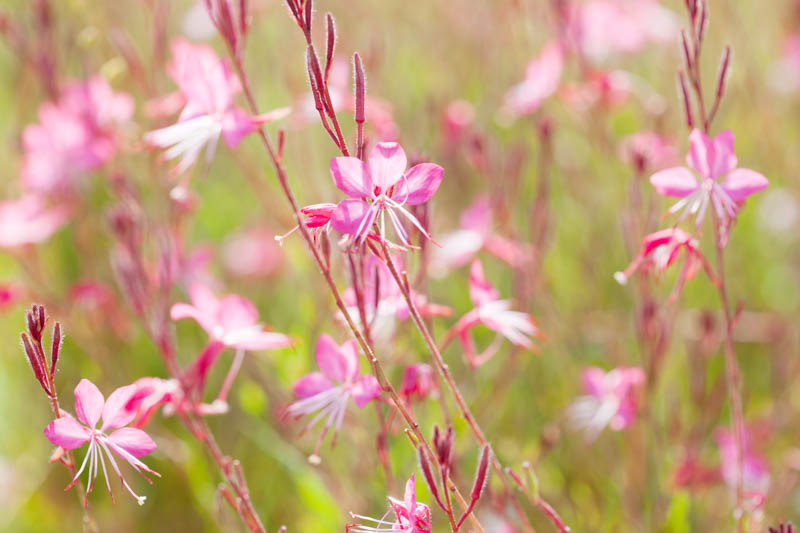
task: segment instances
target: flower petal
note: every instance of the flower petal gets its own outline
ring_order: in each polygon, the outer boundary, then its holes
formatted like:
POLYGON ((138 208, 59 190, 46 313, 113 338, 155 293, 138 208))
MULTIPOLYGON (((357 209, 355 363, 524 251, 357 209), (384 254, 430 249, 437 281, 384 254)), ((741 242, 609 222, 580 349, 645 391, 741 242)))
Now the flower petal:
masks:
POLYGON ((700 186, 696 177, 689 169, 683 167, 673 167, 653 174, 650 178, 650 182, 658 193, 665 196, 670 196, 682 198, 694 192, 700 186))
POLYGON ((407 167, 407 158, 403 149, 398 143, 390 142, 382 142, 377 144, 372 150, 369 157, 368 164, 372 182, 373 185, 380 188, 384 192, 400 180, 407 167))
POLYGON ((314 372, 306 375, 299 379, 295 384, 293 388, 293 392, 298 398, 302 399, 310 397, 320 393, 333 387, 334 385, 325 375, 320 372, 314 372))
POLYGON ((739 202, 743 201, 749 196, 766 188, 769 183, 766 177, 759 173, 749 169, 739 168, 730 172, 721 185, 722 187, 734 201, 739 202))
POLYGON ((733 149, 734 141, 734 134, 729 130, 725 130, 717 135, 713 140, 714 153, 713 154, 713 161, 709 161, 711 168, 711 177, 715 179, 731 171, 736 168, 738 161, 733 149))
POLYGON ((469 288, 470 297, 475 307, 479 307, 489 302, 496 301, 499 297, 499 293, 486 278, 480 260, 476 259, 473 262, 470 269, 469 288))
POLYGON ((284 334, 266 331, 259 326, 254 326, 250 328, 238 330, 226 335, 223 340, 225 344, 234 348, 251 351, 268 350, 287 347, 291 345, 291 339, 284 334))
POLYGON ((243 297, 235 294, 230 294, 221 298, 217 317, 219 322, 223 327, 226 332, 233 332, 239 329, 251 327, 258 323, 258 312, 254 305, 250 301, 243 297))
MULTIPOLYGON (((369 204, 359 199, 352 198, 344 200, 338 204, 331 218, 331 227, 342 233, 354 235, 357 232, 365 215, 367 214, 370 208, 369 204)), ((368 230, 372 228, 365 228, 368 230)))
POLYGON ((45 428, 44 433, 47 439, 53 444, 69 450, 71 450, 79 447, 91 438, 91 431, 70 416, 64 416, 53 421, 45 428))
POLYGON ((355 385, 351 388, 351 393, 354 401, 359 408, 363 408, 366 404, 380 396, 381 392, 381 387, 373 375, 364 375, 359 378, 355 385))
POLYGON ((335 185, 347 195, 355 198, 368 197, 372 197, 372 181, 369 168, 360 159, 353 157, 336 157, 330 161, 330 171, 335 185))
POLYGON ((343 383, 347 380, 348 374, 348 363, 342 350, 332 338, 326 334, 321 334, 315 348, 315 358, 318 366, 324 375, 333 380, 343 383))
POLYGON ((140 389, 136 384, 131 384, 117 389, 109 396, 104 406, 102 415, 103 423, 101 427, 101 431, 119 428, 127 425, 135 418, 138 409, 138 405, 131 405, 131 401, 140 389))
POLYGON ((75 410, 78 419, 91 428, 95 427, 102 414, 104 405, 104 397, 97 387, 92 382, 87 379, 82 379, 74 390, 75 400, 75 410))
POLYGON ((137 458, 147 455, 156 449, 157 445, 144 431, 133 428, 122 428, 111 434, 108 438, 110 442, 128 452, 132 455, 137 458))
POLYGON ((408 171, 400 182, 392 197, 398 202, 413 205, 421 204, 428 201, 438 189, 441 183, 444 169, 438 165, 430 163, 421 163, 413 167, 408 171))

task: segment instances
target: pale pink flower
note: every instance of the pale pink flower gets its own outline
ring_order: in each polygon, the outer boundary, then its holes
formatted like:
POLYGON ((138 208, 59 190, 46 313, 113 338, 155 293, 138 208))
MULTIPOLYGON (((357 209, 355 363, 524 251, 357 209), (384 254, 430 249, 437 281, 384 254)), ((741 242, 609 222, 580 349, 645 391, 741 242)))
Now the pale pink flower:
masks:
POLYGON ((480 366, 494 356, 498 349, 502 338, 506 338, 513 344, 529 350, 535 349, 532 338, 540 337, 541 333, 529 314, 511 309, 511 300, 499 299, 499 293, 486 278, 480 260, 475 259, 470 268, 469 290, 470 297, 475 307, 460 319, 454 327, 466 358, 472 367, 480 366), (477 355, 472 337, 472 328, 482 325, 498 333, 495 342, 480 354, 477 355))
POLYGON ((226 239, 223 249, 223 259, 226 270, 236 276, 248 278, 262 278, 273 274, 279 269, 283 262, 284 256, 278 245, 273 238, 273 232, 263 227, 256 227, 234 235, 226 239))
POLYGON ((555 93, 559 86, 564 66, 564 52, 561 43, 554 40, 545 46, 539 56, 529 63, 526 69, 524 81, 514 86, 506 93, 503 108, 503 112, 513 118, 531 114, 537 110, 543 101, 555 93))
POLYGON ((88 483, 86 497, 93 490, 100 466, 102 468, 107 487, 113 498, 105 460, 107 457, 113 469, 119 476, 123 485, 136 499, 139 505, 143 505, 146 497, 137 495, 122 475, 114 455, 127 461, 135 471, 151 482, 142 472, 160 476, 138 459, 154 451, 157 446, 146 433, 138 429, 127 427, 135 418, 138 406, 136 397, 137 385, 131 385, 118 388, 106 400, 94 384, 86 379, 82 379, 74 390, 77 420, 71 416, 65 415, 51 422, 44 430, 45 436, 54 444, 68 450, 77 449, 88 441, 89 447, 81 465, 68 488, 74 484, 88 465, 88 483), (98 430, 97 425, 102 416, 103 423, 98 430), (115 430, 109 435, 108 430, 115 430))
MULTIPOLYGON (((752 434, 746 429, 743 436, 742 487, 744 491, 749 492, 766 493, 770 484, 770 474, 767 460, 751 448, 751 440, 752 434)), ((733 432, 720 427, 716 432, 715 436, 720 456, 720 468, 723 480, 729 488, 735 490, 738 485, 739 468, 736 442, 733 432)))
POLYGON ((465 100, 454 100, 447 105, 442 115, 440 126, 441 133, 448 150, 452 150, 462 142, 465 136, 475 119, 475 110, 472 104, 465 100))
POLYGON ((167 417, 179 413, 193 413, 201 416, 218 415, 225 414, 228 410, 228 404, 222 399, 217 399, 211 403, 196 402, 187 397, 178 379, 164 379, 152 377, 144 377, 133 383, 137 386, 136 397, 139 401, 136 416, 133 423, 134 427, 141 428, 145 427, 158 409, 162 407, 162 414, 167 417))
POLYGON ((434 370, 430 365, 423 363, 408 365, 404 371, 401 391, 401 395, 408 400, 415 398, 419 400, 424 400, 431 394, 437 390, 437 383, 434 370))
POLYGON ((10 248, 45 241, 68 222, 70 212, 68 207, 64 204, 49 208, 43 197, 37 195, 29 194, 16 201, 10 201, 0 202, 0 248, 10 248))
POLYGON ((404 499, 402 501, 389 497, 390 508, 382 518, 377 519, 350 513, 356 519, 370 523, 368 524, 356 524, 348 525, 346 529, 348 533, 370 533, 391 532, 414 533, 430 533, 432 527, 430 510, 428 505, 417 502, 416 495, 415 479, 413 473, 405 487, 404 499), (387 520, 388 515, 392 512, 394 513, 394 521, 387 520))
POLYGON ((692 168, 674 167, 653 174, 650 178, 651 183, 660 195, 682 198, 668 210, 671 214, 683 209, 682 220, 689 215, 696 215, 696 226, 700 226, 709 203, 713 206, 718 217, 725 225, 736 218, 738 210, 747 197, 767 187, 769 181, 761 174, 749 169, 737 168, 737 159, 733 149, 734 135, 730 130, 723 131, 712 140, 702 131, 694 129, 689 136, 690 150, 687 156, 687 164, 692 168))
POLYGON ((133 114, 133 101, 129 95, 122 93, 115 93, 103 78, 95 76, 82 83, 73 83, 66 86, 58 102, 45 102, 40 106, 38 114, 39 122, 25 127, 22 141, 24 152, 21 174, 21 180, 27 189, 44 193, 68 190, 73 186, 76 179, 101 167, 116 154, 118 141, 115 126, 128 121, 133 114))
POLYGON ((624 429, 634 422, 638 409, 637 393, 645 381, 645 373, 639 368, 621 366, 606 372, 600 368, 592 367, 585 369, 582 376, 585 395, 578 398, 569 408, 569 416, 573 423, 584 430, 587 439, 592 440, 607 426, 616 432, 624 429))
POLYGON ((619 70, 612 71, 592 70, 584 74, 582 81, 575 83, 565 84, 562 93, 564 101, 572 107, 577 113, 585 113, 598 106, 608 109, 618 107, 626 102, 634 90, 634 86, 630 74, 619 70))
POLYGON ((320 371, 307 374, 294 384, 294 394, 299 399, 287 407, 287 414, 297 418, 314 413, 317 413, 302 431, 306 431, 324 419, 323 429, 318 439, 312 458, 317 458, 319 447, 327 431, 333 426, 333 445, 341 428, 348 403, 351 398, 360 409, 373 400, 379 398, 381 391, 378 381, 371 375, 360 375, 358 368, 358 350, 356 341, 349 341, 339 346, 328 334, 321 334, 315 349, 315 358, 320 371))
POLYGON ((399 214, 409 220, 426 238, 431 236, 414 215, 403 206, 426 203, 439 188, 443 175, 443 167, 430 163, 421 163, 406 171, 407 163, 406 153, 398 143, 380 142, 372 149, 367 164, 355 157, 336 157, 330 161, 330 172, 337 187, 351 197, 339 203, 331 219, 331 225, 336 230, 353 236, 356 243, 360 243, 366 238, 374 223, 378 223, 381 239, 385 240, 385 217, 388 217, 403 245, 410 247, 409 237, 400 219, 399 214))
POLYGON ((677 159, 677 151, 673 141, 655 132, 649 131, 642 131, 622 138, 619 150, 621 159, 639 172, 647 170, 659 170, 667 167, 675 163, 677 159))
POLYGON ((259 125, 285 117, 289 112, 288 108, 280 108, 258 116, 252 116, 232 103, 234 95, 241 91, 239 80, 224 61, 209 46, 192 44, 182 39, 178 39, 172 42, 173 59, 168 68, 171 76, 178 86, 186 102, 176 124, 147 133, 144 140, 149 144, 169 149, 164 153, 167 159, 182 157, 174 172, 180 173, 186 170, 196 161, 204 147, 207 163, 212 160, 220 135, 230 148, 235 148, 245 136, 256 131, 259 125))

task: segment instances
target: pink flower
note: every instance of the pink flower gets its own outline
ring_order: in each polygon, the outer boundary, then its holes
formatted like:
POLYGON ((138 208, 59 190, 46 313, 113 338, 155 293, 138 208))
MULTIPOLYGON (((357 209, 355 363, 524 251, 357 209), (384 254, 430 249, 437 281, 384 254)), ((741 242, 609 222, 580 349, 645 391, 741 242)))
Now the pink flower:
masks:
POLYGON ((22 141, 25 154, 22 165, 21 178, 25 187, 30 190, 45 193, 68 190, 74 185, 75 179, 101 167, 116 154, 117 148, 115 125, 129 120, 133 112, 133 100, 127 94, 114 92, 104 79, 96 76, 82 83, 74 83, 67 86, 57 103, 46 102, 41 105, 38 112, 39 122, 25 128, 22 141))
POLYGON ((410 246, 408 235, 399 218, 398 213, 406 218, 424 235, 430 239, 428 232, 403 205, 417 205, 427 202, 439 188, 443 175, 443 167, 430 163, 421 163, 406 171, 407 163, 406 154, 399 144, 391 142, 380 142, 372 150, 367 164, 354 157, 336 157, 330 161, 330 171, 336 186, 351 198, 340 202, 331 219, 331 226, 338 231, 352 235, 356 243, 362 242, 376 221, 379 225, 381 239, 385 240, 385 216, 387 215, 403 245, 410 246))
POLYGON ((328 334, 321 334, 315 349, 315 358, 320 371, 307 374, 294 384, 294 395, 299 398, 288 407, 287 414, 296 418, 313 413, 318 413, 302 431, 308 430, 324 418, 323 429, 318 439, 312 459, 318 457, 319 446, 328 430, 333 426, 334 430, 333 444, 341 427, 349 400, 351 397, 359 408, 380 396, 381 389, 376 379, 371 375, 359 375, 358 366, 358 351, 356 341, 348 341, 339 347, 328 334))
POLYGON ((168 149, 165 154, 167 160, 181 156, 181 160, 175 170, 179 174, 187 169, 196 161, 205 146, 206 161, 211 162, 220 135, 230 148, 235 148, 245 136, 256 131, 259 125, 285 117, 289 112, 288 108, 282 108, 257 116, 250 116, 246 111, 233 106, 233 96, 241 90, 239 80, 209 46, 195 45, 181 39, 172 42, 173 59, 168 68, 171 76, 178 86, 186 102, 177 124, 149 132, 145 137, 146 143, 168 149))
POLYGON ((475 308, 462 317, 454 327, 468 361, 473 367, 480 366, 493 357, 499 347, 499 341, 504 337, 513 344, 529 350, 534 349, 532 337, 539 337, 540 333, 531 316, 527 313, 511 310, 511 300, 499 300, 499 293, 485 277, 481 262, 477 259, 471 264, 469 286, 470 297, 475 308), (481 324, 498 333, 497 340, 481 354, 476 354, 471 332, 473 328, 481 324))
POLYGON ((401 391, 401 395, 408 400, 415 398, 422 400, 426 398, 437 389, 437 385, 434 370, 430 365, 423 363, 418 363, 407 366, 404 372, 401 391))
POLYGON ((227 239, 223 251, 223 257, 226 270, 236 276, 248 278, 262 278, 274 274, 282 265, 284 256, 278 245, 273 238, 273 234, 268 228, 260 227, 250 229, 244 232, 236 234, 227 239))
POLYGON ((406 483, 403 501, 388 497, 390 508, 380 520, 360 515, 351 514, 354 518, 372 523, 369 525, 355 524, 347 526, 347 533, 368 533, 391 532, 416 533, 430 533, 432 528, 430 510, 428 506, 417 502, 416 497, 415 479, 413 474, 406 483), (395 520, 391 522, 386 520, 389 512, 394 512, 395 520))
POLYGON ((564 54, 562 46, 558 41, 551 41, 544 48, 539 56, 527 65, 524 81, 512 87, 506 94, 503 109, 504 113, 515 118, 533 113, 538 109, 542 102, 556 92, 560 84, 564 61, 564 54))
POLYGON ((6 201, 0 203, 0 247, 8 248, 45 241, 68 222, 69 214, 69 209, 63 204, 56 207, 48 207, 43 197, 30 194, 16 201, 6 201))
POLYGON ((618 367, 607 372, 595 367, 585 369, 582 376, 585 396, 579 397, 569 409, 570 418, 578 426, 584 429, 588 440, 594 439, 606 425, 616 432, 624 429, 633 423, 638 410, 637 391, 645 383, 645 373, 638 367, 618 367))
MULTIPOLYGON (((320 203, 306 206, 299 210, 306 217, 304 223, 307 229, 311 230, 312 239, 316 242, 321 232, 330 233, 331 219, 338 205, 331 203, 320 203)), ((298 230, 299 226, 295 226, 285 234, 273 237, 281 245, 283 240, 293 233, 298 230)))
POLYGON ((76 449, 89 441, 89 447, 80 467, 68 488, 74 484, 88 465, 89 478, 86 497, 92 491, 98 474, 99 466, 102 467, 107 487, 113 498, 106 466, 105 457, 109 459, 112 468, 119 476, 124 487, 143 505, 146 497, 137 495, 121 474, 114 455, 125 460, 141 475, 151 482, 141 471, 160 476, 138 459, 154 451, 157 446, 146 433, 138 429, 125 427, 133 421, 137 411, 135 394, 137 389, 137 385, 130 385, 116 389, 106 400, 96 386, 87 379, 82 379, 74 390, 77 420, 68 414, 51 422, 44 430, 45 436, 54 444, 68 450, 76 449), (96 426, 102 416, 103 422, 99 430, 96 426), (108 430, 116 430, 108 436, 108 430))
MULTIPOLYGON (((759 454, 752 450, 750 443, 752 435, 745 430, 743 441, 743 451, 742 488, 747 492, 766 493, 769 487, 770 481, 769 467, 766 460, 759 454)), ((723 479, 730 488, 735 490, 738 484, 739 469, 735 438, 733 432, 726 429, 721 428, 716 431, 715 437, 718 447, 721 461, 720 468, 723 479)))
POLYGON ((677 160, 677 153, 673 142, 657 133, 649 131, 642 131, 625 137, 620 144, 620 157, 638 172, 643 172, 648 169, 653 170, 663 169, 677 160))
POLYGON ((692 168, 674 167, 653 174, 650 178, 651 183, 660 195, 682 198, 668 210, 671 214, 683 209, 682 220, 690 214, 696 215, 696 226, 700 226, 709 203, 713 205, 718 217, 725 225, 736 218, 739 207, 747 197, 767 187, 768 181, 762 174, 749 169, 737 168, 737 158, 733 151, 734 135, 730 130, 723 131, 712 140, 702 131, 695 129, 689 134, 690 150, 687 156, 687 164, 692 168))
POLYGON ((475 117, 475 110, 472 104, 465 100, 454 100, 447 105, 442 115, 440 129, 447 149, 451 151, 463 141, 468 130, 474 121, 475 117))

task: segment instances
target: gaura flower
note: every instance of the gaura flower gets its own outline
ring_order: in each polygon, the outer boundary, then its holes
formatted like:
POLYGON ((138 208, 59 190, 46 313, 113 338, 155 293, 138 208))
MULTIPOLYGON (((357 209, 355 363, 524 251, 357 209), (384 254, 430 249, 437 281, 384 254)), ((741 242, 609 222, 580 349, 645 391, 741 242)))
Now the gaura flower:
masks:
POLYGON ((471 266, 469 284, 470 297, 475 307, 460 319, 453 329, 457 336, 468 362, 474 367, 480 366, 494 356, 503 337, 507 339, 513 344, 532 351, 535 347, 531 339, 542 335, 529 313, 511 310, 511 300, 499 300, 499 293, 485 277, 481 261, 476 259, 471 266), (471 330, 478 325, 483 325, 498 333, 496 341, 480 354, 476 354, 471 330))
POLYGON ((327 334, 321 334, 315 349, 315 358, 320 371, 307 374, 294 384, 294 394, 299 399, 287 407, 287 415, 297 418, 313 413, 317 413, 303 430, 303 433, 325 418, 323 429, 316 444, 311 460, 318 461, 318 453, 320 445, 327 431, 332 427, 334 432, 332 445, 334 445, 344 417, 350 397, 360 409, 381 395, 381 387, 373 375, 359 375, 358 364, 358 353, 356 341, 349 341, 340 346, 327 334))
POLYGON ((696 226, 700 226, 710 202, 721 222, 726 226, 736 218, 738 210, 747 197, 767 187, 769 181, 761 174, 749 169, 737 168, 737 158, 733 150, 734 136, 730 130, 723 131, 712 140, 702 131, 694 129, 689 136, 690 150, 687 156, 687 164, 692 168, 674 167, 653 174, 650 178, 651 183, 660 195, 682 198, 669 209, 670 214, 682 210, 681 221, 689 215, 696 215, 696 226))
POLYGON ((546 45, 538 57, 529 63, 526 69, 524 81, 514 86, 506 93, 503 108, 504 113, 514 118, 530 114, 536 111, 543 101, 555 93, 560 84, 563 70, 564 54, 562 45, 557 41, 552 41, 546 45))
POLYGON ((282 266, 285 256, 272 238, 273 234, 267 227, 254 227, 227 238, 223 249, 223 257, 226 270, 235 276, 247 278, 258 278, 262 279, 275 273, 282 266))
MULTIPOLYGON (((324 232, 329 235, 331 227, 331 219, 338 205, 331 203, 320 203, 306 206, 298 210, 306 218, 303 222, 306 228, 310 230, 313 241, 316 243, 320 233, 324 232)), ((284 239, 293 233, 298 230, 299 226, 295 225, 290 231, 282 235, 275 236, 274 238, 278 243, 282 245, 284 239)))
POLYGON ((45 241, 68 222, 69 210, 64 204, 49 208, 44 198, 34 194, 29 194, 15 201, 0 202, 0 248, 10 248, 45 241))
POLYGON ((413 474, 406 483, 403 501, 388 497, 390 508, 382 518, 376 519, 360 515, 352 514, 353 518, 371 523, 370 525, 358 524, 348 525, 346 529, 347 533, 370 533, 391 532, 414 533, 430 533, 432 528, 430 510, 428 506, 417 502, 416 497, 415 479, 413 474), (388 515, 393 512, 396 518, 392 521, 387 520, 388 515))
POLYGON ((168 159, 182 157, 174 172, 181 173, 186 170, 196 161, 205 146, 206 162, 212 160, 220 135, 230 148, 235 148, 245 136, 256 131, 259 125, 280 119, 288 115, 288 108, 280 108, 258 116, 251 116, 245 111, 233 105, 233 96, 242 90, 238 79, 225 62, 218 57, 211 47, 204 45, 195 45, 181 39, 172 42, 173 59, 168 67, 170 75, 178 86, 185 101, 185 105, 176 124, 146 133, 145 140, 148 144, 168 149, 164 155, 168 159))
POLYGON ((651 131, 641 131, 625 137, 620 144, 619 152, 622 159, 636 170, 642 172, 648 169, 653 170, 660 170, 674 163, 677 159, 676 148, 671 140, 651 131))
POLYGON ((385 241, 385 219, 387 215, 403 245, 410 248, 409 237, 399 218, 400 214, 409 221, 427 238, 431 238, 428 232, 414 216, 404 206, 426 203, 439 188, 443 175, 443 167, 430 163, 421 163, 406 171, 407 159, 405 152, 399 144, 391 142, 380 142, 372 149, 367 164, 355 157, 336 157, 330 161, 330 172, 337 187, 351 197, 339 203, 331 219, 331 226, 338 231, 351 235, 357 245, 364 241, 376 221, 379 226, 381 239, 385 241))
MULTIPOLYGON (((762 456, 752 449, 751 441, 752 437, 751 432, 745 430, 743 437, 742 464, 742 487, 744 491, 765 494, 769 488, 770 480, 770 475, 768 463, 762 456)), ((720 427, 716 432, 715 436, 720 456, 720 470, 724 481, 729 488, 735 490, 738 485, 739 470, 738 457, 736 446, 736 440, 733 432, 720 427)))
POLYGON ((637 394, 639 388, 645 383, 645 374, 639 367, 616 367, 608 372, 593 366, 584 370, 582 377, 585 395, 578 398, 569 408, 569 417, 576 426, 584 429, 587 440, 593 440, 606 425, 616 432, 624 429, 633 423, 638 410, 637 394))
POLYGON ((122 475, 114 455, 128 462, 134 470, 145 478, 148 482, 153 483, 143 472, 161 477, 138 459, 154 451, 157 446, 144 431, 126 426, 132 422, 137 412, 136 384, 118 388, 106 400, 94 384, 86 379, 82 379, 74 390, 75 400, 75 410, 78 420, 69 415, 63 416, 51 422, 44 430, 45 436, 54 444, 68 450, 77 449, 87 442, 89 446, 83 462, 67 489, 73 485, 88 466, 88 483, 85 503, 88 503, 88 495, 94 487, 99 468, 102 467, 106 485, 114 501, 105 460, 108 459, 113 469, 120 478, 122 484, 136 499, 139 505, 143 505, 146 497, 137 495, 122 475), (101 418, 103 422, 99 429, 96 427, 101 418), (108 430, 116 430, 109 435, 108 430))
POLYGON ((404 371, 401 394, 407 401, 413 398, 424 400, 431 394, 437 390, 437 382, 435 377, 434 370, 430 365, 423 363, 408 365, 404 371))

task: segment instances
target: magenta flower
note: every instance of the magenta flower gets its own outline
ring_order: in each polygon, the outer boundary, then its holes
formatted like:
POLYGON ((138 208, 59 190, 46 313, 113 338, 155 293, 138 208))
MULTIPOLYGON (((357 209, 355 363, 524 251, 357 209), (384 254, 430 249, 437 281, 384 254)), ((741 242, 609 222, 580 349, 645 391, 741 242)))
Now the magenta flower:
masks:
POLYGON ((388 497, 390 508, 382 518, 376 519, 360 515, 350 514, 357 519, 369 522, 371 525, 357 524, 348 525, 346 529, 347 533, 369 533, 392 532, 415 533, 430 533, 432 527, 430 510, 428 506, 417 502, 416 497, 415 479, 413 474, 406 483, 403 501, 388 497), (395 516, 394 521, 388 521, 387 516, 393 511, 395 516))
MULTIPOLYGON (((320 233, 324 232, 329 235, 331 226, 330 221, 338 205, 331 203, 320 203, 306 206, 300 209, 300 213, 304 215, 305 219, 303 222, 310 231, 314 242, 317 242, 320 233)), ((298 230, 299 226, 295 226, 285 234, 274 237, 277 242, 282 244, 284 239, 293 233, 298 230)))
POLYGON ((422 401, 437 390, 437 383, 434 370, 430 365, 423 363, 408 365, 404 371, 401 391, 401 395, 407 400, 414 398, 422 401))
POLYGON ((403 205, 417 205, 427 202, 439 188, 443 175, 443 167, 430 163, 421 163, 406 171, 407 163, 406 154, 399 144, 391 142, 380 142, 372 150, 367 164, 354 157, 336 157, 330 161, 330 172, 337 187, 351 197, 339 203, 331 219, 331 225, 336 230, 353 236, 356 243, 363 242, 374 224, 379 223, 381 239, 385 241, 385 216, 387 215, 403 245, 410 248, 409 237, 399 218, 400 214, 409 221, 424 235, 430 239, 429 233, 413 215, 403 205))
POLYGON ((315 358, 320 371, 307 374, 294 384, 294 393, 299 399, 288 406, 287 414, 296 418, 313 413, 317 413, 302 431, 306 431, 325 418, 323 429, 318 439, 312 458, 318 458, 319 447, 327 431, 332 427, 334 432, 332 446, 343 423, 344 416, 350 397, 360 409, 371 401, 378 398, 381 392, 380 385, 372 375, 359 375, 358 366, 358 353, 356 341, 348 341, 339 347, 328 334, 321 334, 315 349, 315 358))
POLYGON ((0 248, 10 248, 45 241, 68 222, 69 210, 64 204, 54 207, 48 207, 43 197, 31 194, 16 201, 6 201, 0 203, 0 248))
POLYGON ((469 287, 470 297, 475 307, 460 319, 454 328, 469 364, 474 367, 480 366, 494 356, 503 337, 507 339, 513 344, 529 350, 536 348, 531 339, 542 335, 529 313, 511 310, 511 300, 499 300, 499 293, 485 277, 481 261, 476 259, 472 264, 470 271, 469 287), (482 324, 498 334, 495 342, 480 354, 476 353, 471 329, 482 324))
POLYGON ((595 367, 585 369, 582 376, 585 395, 578 398, 569 409, 569 416, 575 425, 584 429, 587 439, 593 440, 606 425, 616 432, 624 429, 633 423, 638 410, 637 394, 639 388, 645 383, 645 373, 638 367, 618 367, 607 372, 595 367))
POLYGON ((289 112, 288 108, 280 108, 258 116, 251 116, 245 111, 233 105, 233 96, 242 90, 238 79, 223 60, 219 58, 212 48, 205 45, 195 45, 181 39, 172 42, 173 59, 168 68, 171 76, 178 86, 186 102, 177 124, 149 132, 144 139, 149 144, 168 149, 165 154, 166 159, 182 158, 174 172, 180 173, 186 170, 196 161, 205 146, 206 162, 212 160, 220 135, 230 148, 235 148, 245 136, 256 131, 259 125, 285 117, 289 112))
MULTIPOLYGON (((769 467, 766 460, 759 454, 753 450, 750 443, 752 435, 745 430, 743 441, 742 476, 742 488, 747 492, 754 492, 765 494, 769 488, 770 480, 769 467)), ((720 457, 720 470, 724 481, 729 488, 735 490, 738 484, 739 469, 735 438, 733 432, 720 427, 716 432, 715 437, 718 446, 720 457)))
POLYGON ((696 226, 700 226, 709 203, 712 205, 718 217, 725 225, 736 217, 740 205, 751 195, 767 187, 768 181, 762 174, 749 169, 737 168, 737 159, 733 150, 734 136, 730 130, 723 131, 712 140, 702 131, 695 129, 689 134, 690 150, 687 156, 687 162, 691 169, 684 167, 674 167, 656 173, 651 176, 650 181, 660 195, 682 198, 668 210, 671 214, 683 209, 682 220, 689 215, 696 215, 696 226))
POLYGON ((504 113, 514 118, 530 114, 536 111, 543 101, 555 93, 559 86, 563 70, 564 56, 562 45, 557 41, 552 41, 546 45, 538 57, 529 63, 526 69, 524 81, 514 86, 506 93, 503 109, 504 113))
POLYGON ((89 448, 79 469, 67 489, 75 483, 88 465, 88 484, 86 498, 93 488, 101 466, 107 487, 113 499, 105 460, 107 457, 113 469, 119 476, 123 485, 136 499, 139 505, 143 505, 146 497, 137 495, 123 477, 114 455, 128 462, 135 471, 152 483, 143 472, 161 477, 138 459, 154 451, 157 446, 146 433, 138 429, 125 426, 131 423, 136 415, 138 406, 136 394, 137 385, 130 385, 116 389, 106 400, 96 386, 87 379, 82 379, 74 390, 75 400, 75 409, 78 420, 67 414, 51 422, 44 430, 45 436, 54 444, 68 450, 76 449, 89 441, 89 448), (102 416, 102 423, 100 430, 96 427, 102 416), (108 430, 116 430, 108 436, 108 430))

